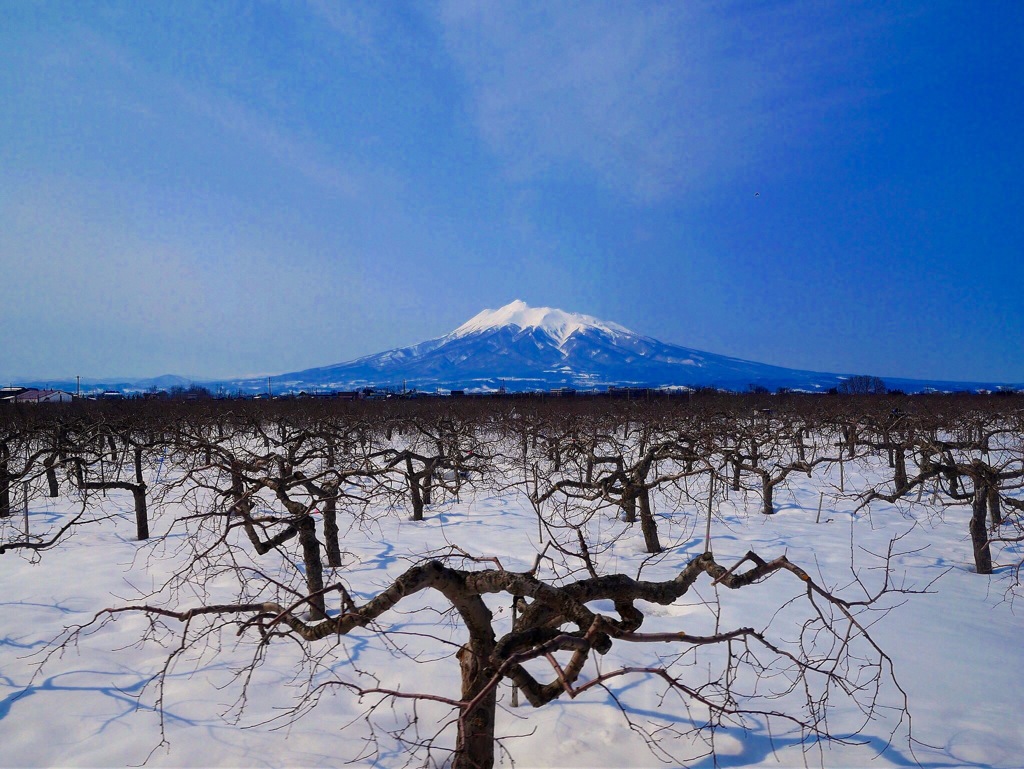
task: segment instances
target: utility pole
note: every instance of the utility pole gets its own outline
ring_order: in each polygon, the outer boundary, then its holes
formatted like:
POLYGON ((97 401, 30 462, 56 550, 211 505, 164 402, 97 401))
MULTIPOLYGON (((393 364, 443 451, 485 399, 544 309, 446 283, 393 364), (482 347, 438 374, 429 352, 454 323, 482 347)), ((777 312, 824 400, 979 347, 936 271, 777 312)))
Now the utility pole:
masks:
POLYGON ((80 398, 81 396, 80 385, 80 375, 76 375, 76 397, 80 398))
POLYGON ((267 378, 267 388, 268 398, 272 398, 271 383, 271 378, 269 375, 267 378))

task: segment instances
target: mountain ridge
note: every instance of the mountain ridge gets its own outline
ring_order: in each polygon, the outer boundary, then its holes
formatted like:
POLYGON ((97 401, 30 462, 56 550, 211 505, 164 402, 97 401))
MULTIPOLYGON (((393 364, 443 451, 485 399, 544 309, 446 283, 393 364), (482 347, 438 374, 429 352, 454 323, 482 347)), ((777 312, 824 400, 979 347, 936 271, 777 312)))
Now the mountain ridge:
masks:
MULTIPOLYGON (((587 390, 620 387, 677 388, 708 387, 736 391, 758 388, 821 392, 837 387, 852 375, 786 368, 717 354, 665 342, 635 332, 619 324, 550 307, 532 307, 518 299, 502 307, 483 310, 452 331, 440 337, 335 364, 276 375, 190 382, 230 392, 254 393, 267 391, 268 381, 274 393, 390 387, 423 390, 509 391, 514 392, 568 388, 587 390)), ((995 389, 1001 387, 1020 389, 1021 385, 972 381, 924 380, 883 377, 888 387, 908 392, 995 389)), ((157 378, 113 383, 91 378, 90 387, 141 391, 186 382, 181 376, 165 375, 157 378)), ((64 389, 75 383, 48 379, 47 385, 64 389)))
MULTIPOLYGON (((628 386, 649 387, 713 387, 736 391, 757 387, 823 392, 838 386, 852 375, 785 368, 707 352, 664 342, 635 332, 619 324, 586 315, 548 307, 532 307, 518 299, 500 308, 483 310, 446 335, 405 347, 396 348, 342 363, 313 368, 272 377, 280 391, 377 387, 481 391, 524 391, 563 388, 587 389, 628 386)), ((886 378, 890 387, 912 391, 932 389, 993 389, 1001 385, 985 382, 959 382, 886 378)), ((253 380, 240 379, 227 383, 243 390, 252 386, 253 380)))

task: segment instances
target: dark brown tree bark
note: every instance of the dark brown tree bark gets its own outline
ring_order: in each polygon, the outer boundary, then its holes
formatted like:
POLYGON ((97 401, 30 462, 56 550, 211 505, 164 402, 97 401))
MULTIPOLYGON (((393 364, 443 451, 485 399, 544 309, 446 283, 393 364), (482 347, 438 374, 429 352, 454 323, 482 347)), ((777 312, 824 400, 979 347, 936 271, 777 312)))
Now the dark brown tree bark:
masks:
POLYGON ((1001 511, 999 490, 994 484, 988 488, 988 508, 991 525, 994 530, 1001 526, 1003 522, 1001 511))
MULTIPOLYGON (((327 495, 324 501, 324 508, 323 513, 325 546, 329 566, 335 568, 341 567, 342 565, 337 517, 337 503, 340 490, 340 480, 325 487, 327 495)), ((326 448, 326 460, 328 468, 335 468, 337 460, 334 440, 328 440, 326 448)))
POLYGON ((49 497, 54 498, 59 495, 59 486, 55 470, 55 466, 57 458, 56 455, 49 455, 44 462, 45 470, 45 474, 48 486, 49 497))
POLYGON ((484 640, 469 643, 462 647, 457 655, 461 673, 461 700, 466 703, 477 703, 460 714, 458 722, 455 753, 452 764, 453 769, 491 769, 494 764, 494 744, 497 692, 497 687, 489 686, 496 670, 489 662, 494 645, 492 636, 489 644, 484 640))
POLYGON ((11 517, 10 485, 9 466, 6 457, 0 460, 0 518, 11 517))
POLYGON ((909 482, 907 473, 905 449, 903 445, 898 445, 893 448, 894 454, 894 485, 897 490, 906 489, 909 482))
POLYGON ((324 585, 320 545, 316 537, 315 522, 311 516, 306 515, 299 518, 296 525, 303 556, 303 560, 307 590, 311 597, 309 604, 312 618, 319 620, 327 618, 326 607, 323 593, 324 585))
POLYGON ((979 484, 977 482, 972 500, 972 515, 969 526, 972 541, 976 570, 980 574, 992 574, 992 560, 987 527, 988 497, 988 490, 984 484, 979 484))
POLYGON ((641 529, 644 539, 647 552, 652 553, 659 553, 663 550, 659 537, 656 522, 651 508, 649 491, 644 485, 640 490, 637 497, 637 507, 639 514, 641 529))
POLYGON ((324 501, 324 508, 323 513, 325 546, 329 566, 337 568, 342 566, 339 536, 339 529, 337 521, 337 487, 327 487, 328 495, 324 501))
POLYGON ((766 474, 762 476, 763 480, 762 487, 762 512, 766 515, 772 515, 775 513, 774 506, 774 483, 766 474))
POLYGON ((130 485, 134 500, 137 532, 137 540, 142 541, 147 540, 150 536, 146 495, 146 483, 130 485))
POLYGON ((413 509, 412 521, 423 521, 424 503, 418 476, 414 471, 411 458, 407 457, 405 461, 407 470, 406 471, 409 486, 410 498, 413 509))

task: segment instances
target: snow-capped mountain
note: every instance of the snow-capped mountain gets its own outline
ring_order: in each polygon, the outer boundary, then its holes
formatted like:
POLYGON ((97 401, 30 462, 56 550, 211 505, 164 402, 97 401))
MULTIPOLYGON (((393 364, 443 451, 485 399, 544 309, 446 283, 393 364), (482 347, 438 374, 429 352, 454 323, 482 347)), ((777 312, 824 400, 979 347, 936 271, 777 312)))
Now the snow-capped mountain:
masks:
MULTIPOLYGON (((367 387, 390 387, 422 390, 515 391, 549 390, 557 388, 600 389, 611 387, 713 387, 742 392, 753 386, 820 392, 838 386, 848 375, 795 370, 705 352, 644 337, 618 324, 589 316, 546 307, 531 307, 518 300, 496 310, 485 309, 445 336, 408 347, 395 349, 343 363, 270 377, 273 393, 325 390, 351 390, 367 387)), ((145 380, 82 380, 80 384, 91 392, 110 388, 128 392, 195 384, 205 385, 215 392, 267 392, 268 377, 203 382, 171 375, 145 380)), ((1022 390, 1024 385, 1003 383, 896 379, 881 374, 888 387, 914 393, 925 390, 968 391, 1001 387, 1022 390)), ((47 379, 45 386, 74 391, 77 382, 47 379)), ((42 382, 25 379, 16 383, 43 387, 42 382)))
MULTIPOLYGON (((709 386, 740 391, 756 386, 821 391, 837 386, 845 377, 841 375, 788 369, 704 352, 644 337, 618 324, 583 315, 545 307, 531 307, 518 300, 496 310, 484 310, 445 336, 405 348, 394 349, 348 362, 273 377, 273 389, 278 392, 317 389, 353 389, 369 386, 388 386, 422 390, 447 389, 524 391, 565 387, 584 389, 617 386, 709 386)), ((927 386, 963 389, 992 386, 974 383, 916 382, 886 379, 890 386, 915 391, 927 386)), ((266 379, 229 382, 229 388, 266 390, 266 379)))
POLYGON ((637 336, 633 332, 615 323, 605 322, 591 316, 567 312, 551 308, 532 308, 520 300, 516 300, 497 310, 484 310, 453 331, 446 338, 467 336, 507 326, 515 326, 522 330, 541 329, 561 347, 572 335, 579 332, 598 331, 608 335, 637 336))

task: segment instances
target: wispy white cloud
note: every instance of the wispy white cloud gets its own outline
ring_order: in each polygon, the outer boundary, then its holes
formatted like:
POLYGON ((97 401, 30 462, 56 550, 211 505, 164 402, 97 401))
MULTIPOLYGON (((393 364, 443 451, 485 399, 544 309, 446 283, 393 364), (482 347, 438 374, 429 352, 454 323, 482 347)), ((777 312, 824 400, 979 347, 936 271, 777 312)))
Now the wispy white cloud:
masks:
POLYGON ((359 176, 331 157, 331 152, 313 139, 283 127, 265 114, 223 93, 215 95, 181 83, 174 83, 171 89, 182 104, 198 116, 210 121, 229 134, 238 138, 257 151, 321 188, 348 197, 356 197, 362 185, 359 176))
POLYGON ((824 5, 733 6, 721 3, 534 3, 513 5, 472 0, 445 0, 440 13, 449 52, 461 67, 470 92, 472 116, 486 141, 505 161, 510 174, 523 180, 551 173, 591 173, 608 187, 640 200, 655 200, 701 186, 716 177, 728 177, 757 160, 804 142, 812 124, 864 94, 870 66, 851 84, 835 77, 837 71, 849 76, 848 63, 858 60, 877 20, 865 15, 854 22, 824 5))
POLYGON ((105 98, 116 101, 118 108, 153 121, 161 120, 171 124, 179 123, 184 115, 191 115, 207 123, 256 154, 267 158, 284 170, 294 173, 325 191, 353 197, 365 186, 359 177, 364 170, 351 158, 338 157, 337 150, 324 144, 303 128, 301 117, 287 111, 268 90, 263 93, 264 101, 234 94, 211 78, 201 81, 181 75, 162 72, 147 64, 140 56, 88 27, 78 25, 73 36, 74 48, 68 50, 64 67, 81 68, 86 58, 100 71, 107 70, 122 80, 120 87, 107 89, 104 94, 105 98), (282 120, 282 111, 291 120, 282 120))
POLYGON ((327 0, 306 0, 306 5, 313 14, 328 25, 333 31, 341 34, 347 41, 365 51, 376 51, 380 41, 381 28, 375 5, 368 3, 340 3, 327 0))

